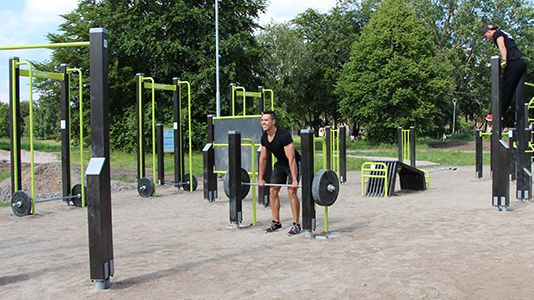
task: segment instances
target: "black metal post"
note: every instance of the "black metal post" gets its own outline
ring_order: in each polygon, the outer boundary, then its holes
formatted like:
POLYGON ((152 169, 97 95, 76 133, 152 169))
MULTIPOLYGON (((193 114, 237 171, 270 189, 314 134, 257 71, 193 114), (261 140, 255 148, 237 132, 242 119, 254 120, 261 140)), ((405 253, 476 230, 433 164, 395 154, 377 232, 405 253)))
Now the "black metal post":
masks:
POLYGON ((92 157, 89 164, 100 167, 98 171, 88 173, 88 185, 87 202, 89 241, 90 277, 96 284, 96 288, 110 288, 110 276, 114 275, 113 252, 112 225, 111 194, 110 183, 109 120, 108 75, 108 35, 106 30, 101 28, 91 28, 90 33, 90 85, 91 127, 92 131, 91 138, 91 145, 92 157))
POLYGON ((209 201, 213 201, 218 197, 217 184, 217 174, 214 173, 215 161, 215 150, 213 146, 214 140, 214 130, 213 115, 207 115, 207 143, 203 150, 203 183, 204 199, 209 201))
POLYGON ((228 172, 230 187, 229 212, 230 218, 230 223, 236 224, 239 228, 239 225, 242 221, 242 200, 238 196, 239 192, 241 189, 241 178, 240 174, 241 166, 241 135, 239 131, 228 131, 228 172))
POLYGON ((157 167, 158 185, 163 185, 165 184, 164 163, 164 128, 163 124, 156 124, 156 135, 157 163, 157 167))
MULTIPOLYGON (((61 64, 60 68, 60 72, 64 75, 64 79, 60 83, 60 108, 61 116, 60 125, 61 147, 62 183, 62 196, 66 197, 70 195, 71 191, 71 179, 70 156, 70 113, 69 76, 67 72, 68 64, 61 64)), ((65 198, 64 201, 69 203, 69 199, 65 198)))
POLYGON ((325 155, 326 155, 326 168, 328 169, 332 169, 332 144, 331 137, 332 139, 331 127, 332 126, 329 125, 325 126, 325 135, 326 147, 326 151, 322 154, 325 155))
POLYGON ((412 167, 416 167, 416 139, 415 126, 410 126, 410 137, 409 135, 410 143, 410 147, 409 151, 410 155, 410 164, 412 167))
POLYGON ((506 159, 508 148, 506 142, 502 141, 501 114, 501 109, 500 105, 501 101, 501 77, 500 60, 498 56, 493 56, 491 59, 491 82, 492 86, 491 90, 492 100, 492 113, 493 117, 492 124, 492 128, 491 145, 492 149, 491 154, 492 174, 492 205, 500 210, 506 210, 509 205, 509 182, 506 159))
POLYGON ((177 82, 181 79, 175 76, 173 79, 173 85, 175 85, 176 89, 173 93, 173 121, 174 149, 174 182, 183 182, 184 169, 183 132, 181 124, 181 116, 180 111, 181 107, 180 98, 180 86, 177 82))
POLYGON ((483 176, 483 138, 481 134, 483 132, 482 129, 477 129, 475 132, 475 143, 476 141, 475 148, 475 152, 476 172, 476 177, 478 178, 482 178, 483 176))
POLYGON ((342 184, 347 182, 347 178, 346 157, 346 127, 344 126, 339 126, 339 160, 340 168, 339 173, 340 171, 340 183, 343 183, 342 184))
MULTIPOLYGON (((268 186, 264 186, 263 188, 258 186, 258 196, 260 200, 263 203, 264 207, 268 207, 270 202, 270 187, 268 186)), ((264 180, 269 183, 272 175, 272 154, 267 149, 267 156, 265 169, 263 174, 264 176, 264 180)), ((259 167, 259 162, 261 151, 261 147, 260 147, 257 152, 258 161, 258 165, 259 167)))
POLYGON ((516 191, 516 198, 520 200, 526 199, 530 199, 530 197, 527 174, 523 171, 526 167, 530 174, 531 161, 527 159, 526 151, 528 147, 528 141, 529 137, 525 132, 525 128, 528 127, 528 105, 525 101, 524 96, 524 75, 520 81, 515 91, 516 113, 516 129, 517 133, 516 135, 517 139, 516 162, 515 160, 517 174, 516 191))
POLYGON ((314 174, 314 153, 313 149, 314 141, 314 130, 301 130, 301 145, 302 155, 301 170, 302 180, 301 184, 302 190, 302 227, 306 234, 311 235, 316 226, 316 217, 314 201, 312 197, 312 185, 314 174))
POLYGON ((10 157, 11 179, 11 195, 17 191, 22 189, 21 164, 21 147, 20 138, 22 133, 21 128, 21 122, 22 124, 20 109, 20 77, 19 79, 20 70, 17 64, 19 61, 19 57, 13 57, 9 59, 9 87, 10 95, 9 93, 10 101, 10 132, 11 146, 10 157))
POLYGON ((508 134, 508 144, 510 147, 510 157, 509 166, 508 168, 510 172, 509 175, 509 180, 514 181, 516 180, 516 162, 517 164, 516 158, 517 152, 518 152, 516 147, 514 147, 514 144, 516 144, 517 138, 517 130, 514 128, 510 128, 507 134, 508 134))
POLYGON ((207 201, 213 202, 217 197, 217 187, 216 174, 214 174, 214 163, 215 157, 214 152, 214 148, 212 143, 207 143, 203 149, 203 187, 204 185, 203 191, 204 199, 209 200, 207 201))
POLYGON ((144 112, 143 108, 142 97, 144 88, 141 78, 145 74, 141 73, 136 73, 136 103, 137 137, 136 141, 137 165, 137 181, 146 176, 145 175, 145 160, 144 137, 144 112))

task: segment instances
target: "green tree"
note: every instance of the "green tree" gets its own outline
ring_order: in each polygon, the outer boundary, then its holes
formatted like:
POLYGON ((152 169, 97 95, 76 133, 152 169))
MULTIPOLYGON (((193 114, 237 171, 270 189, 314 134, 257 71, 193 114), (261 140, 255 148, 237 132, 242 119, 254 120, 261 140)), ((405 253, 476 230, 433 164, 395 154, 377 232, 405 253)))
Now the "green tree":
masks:
POLYGON ((439 74, 440 66, 435 56, 435 48, 423 24, 417 17, 414 11, 402 0, 386 0, 372 17, 353 46, 349 62, 344 67, 335 92, 341 97, 340 111, 347 118, 360 121, 367 131, 370 141, 394 141, 396 137, 396 127, 403 126, 416 125, 419 132, 427 132, 435 128, 435 111, 436 103, 445 96, 447 83, 439 74))
MULTIPOLYGON (((89 27, 104 27, 109 31, 110 101, 110 142, 112 148, 131 150, 135 149, 136 124, 135 119, 135 73, 141 73, 153 77, 156 82, 171 84, 173 77, 179 77, 190 82, 192 87, 193 117, 195 125, 205 124, 206 114, 215 112, 215 59, 214 14, 213 1, 166 0, 158 1, 141 0, 137 1, 121 0, 81 0, 74 11, 63 16, 65 21, 59 28, 60 33, 47 35, 51 42, 79 41, 88 40, 89 27)), ((219 2, 220 24, 221 86, 225 87, 236 80, 246 87, 259 85, 263 71, 259 63, 262 52, 254 37, 254 31, 258 28, 255 19, 265 8, 264 0, 223 0, 219 2)), ((53 52, 52 64, 66 63, 84 69, 84 85, 89 75, 88 48, 61 48, 53 52)), ((158 92, 156 119, 170 127, 172 123, 172 97, 158 92)), ((204 143, 206 134, 203 126, 194 126, 195 145, 197 149, 204 143)), ((223 113, 228 111, 228 100, 223 101, 223 113)), ((86 101, 85 111, 89 111, 89 101, 86 101)), ((88 90, 85 95, 85 99, 89 99, 88 90)), ((229 96, 229 93, 224 93, 222 97, 229 96)), ((84 118, 88 124, 90 118, 84 118)))
POLYGON ((267 50, 264 60, 266 72, 266 83, 274 87, 278 94, 283 109, 294 119, 298 120, 299 125, 312 127, 318 132, 319 127, 339 121, 338 105, 339 100, 334 91, 335 84, 340 73, 342 66, 348 59, 350 52, 350 46, 360 30, 357 14, 349 8, 349 5, 340 2, 329 13, 323 14, 310 9, 301 14, 289 23, 277 24, 271 24, 260 34, 259 39, 261 43, 267 50))

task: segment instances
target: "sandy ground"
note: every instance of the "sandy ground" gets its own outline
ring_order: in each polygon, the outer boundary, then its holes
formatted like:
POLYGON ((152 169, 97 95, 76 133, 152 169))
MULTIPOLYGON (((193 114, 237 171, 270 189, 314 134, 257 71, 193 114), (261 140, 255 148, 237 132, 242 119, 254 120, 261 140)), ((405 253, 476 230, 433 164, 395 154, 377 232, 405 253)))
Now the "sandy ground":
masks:
MULTIPOLYGON (((171 189, 159 189, 156 199, 139 198, 135 190, 112 193, 115 272, 110 290, 96 290, 89 278, 87 214, 84 209, 66 206, 59 202, 40 203, 37 207, 38 216, 21 218, 13 216, 9 207, 0 208, 0 299, 93 299, 97 298, 118 299, 242 299, 246 298, 273 299, 498 299, 532 299, 534 295, 534 204, 513 201, 512 212, 499 212, 491 206, 491 182, 487 176, 481 180, 475 179, 474 167, 463 167, 453 171, 441 168, 431 169, 431 187, 427 192, 408 193, 402 192, 391 198, 361 198, 359 172, 349 173, 349 183, 342 186, 339 199, 330 209, 330 229, 342 235, 327 240, 309 239, 303 235, 288 237, 290 217, 287 195, 282 198, 283 231, 270 234, 263 232, 270 219, 270 210, 259 206, 257 227, 237 230, 228 229, 228 201, 222 197, 212 204, 203 200, 201 188, 192 194, 171 189)), ((251 222, 251 202, 249 197, 243 202, 245 221, 251 222)), ((322 231, 323 209, 318 208, 318 232, 322 231)))

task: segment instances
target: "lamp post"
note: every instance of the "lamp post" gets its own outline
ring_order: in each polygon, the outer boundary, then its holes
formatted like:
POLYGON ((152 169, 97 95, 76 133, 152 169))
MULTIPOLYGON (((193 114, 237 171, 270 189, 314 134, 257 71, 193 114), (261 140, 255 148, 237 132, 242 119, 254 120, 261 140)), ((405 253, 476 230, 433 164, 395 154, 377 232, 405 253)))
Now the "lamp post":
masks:
POLYGON ((457 100, 455 99, 453 99, 453 115, 452 130, 452 134, 456 133, 455 132, 455 121, 456 115, 455 117, 456 106, 457 100))
POLYGON ((220 100, 220 89, 219 68, 219 34, 218 23, 219 19, 218 12, 218 4, 219 0, 215 0, 215 4, 214 2, 215 8, 215 44, 216 48, 215 52, 216 62, 216 116, 219 117, 220 115, 220 109, 221 105, 220 100))

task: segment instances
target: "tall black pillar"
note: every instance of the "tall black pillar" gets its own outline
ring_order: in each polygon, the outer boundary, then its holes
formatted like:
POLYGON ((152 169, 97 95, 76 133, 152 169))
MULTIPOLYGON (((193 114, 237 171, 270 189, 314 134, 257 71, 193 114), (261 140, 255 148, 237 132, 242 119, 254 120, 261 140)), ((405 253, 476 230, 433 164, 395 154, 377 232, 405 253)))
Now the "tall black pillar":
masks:
POLYGON ((174 146, 174 183, 183 182, 184 168, 183 133, 181 123, 181 116, 180 112, 181 108, 180 97, 180 85, 178 84, 179 78, 174 76, 173 81, 173 85, 175 85, 176 89, 173 93, 173 124, 174 146))
POLYGON ((343 183, 342 184, 347 182, 347 178, 346 157, 346 127, 344 126, 339 126, 339 160, 340 168, 339 173, 340 171, 340 183, 343 183))
POLYGON ((241 141, 241 135, 239 131, 228 131, 228 172, 230 187, 229 212, 230 218, 230 223, 236 224, 239 228, 239 225, 242 221, 242 200, 238 196, 239 192, 241 189, 241 141))
POLYGON ((410 132, 409 130, 410 135, 409 136, 410 146, 409 150, 410 164, 412 167, 416 167, 416 141, 415 126, 410 126, 410 132))
POLYGON ((217 174, 214 173, 215 161, 215 150, 213 146, 214 140, 214 130, 213 115, 207 115, 207 143, 203 150, 203 183, 204 199, 209 201, 213 201, 218 197, 217 184, 217 174))
POLYGON ((302 155, 301 170, 302 180, 301 184, 302 190, 302 227, 306 234, 311 235, 312 231, 314 231, 316 226, 316 222, 315 205, 312 196, 312 185, 314 174, 314 153, 313 149, 314 143, 314 130, 301 130, 301 147, 302 155))
POLYGON ((516 109, 516 129, 517 133, 516 168, 517 173, 516 192, 516 198, 520 200, 526 200, 531 199, 531 180, 529 179, 531 171, 531 157, 524 151, 528 149, 528 142, 530 137, 526 130, 529 126, 528 121, 528 103, 525 103, 524 88, 524 75, 520 81, 515 91, 516 109))
POLYGON ((492 149, 491 153, 492 177, 492 205, 500 210, 506 210, 509 205, 509 184, 507 159, 509 148, 506 142, 502 141, 501 112, 501 77, 500 60, 498 56, 493 56, 491 59, 491 82, 492 86, 491 90, 492 100, 492 113, 493 117, 492 122, 492 128, 491 145, 492 149))
MULTIPOLYGON (((71 176, 70 153, 70 113, 69 115, 70 110, 69 75, 67 71, 68 64, 61 64, 60 68, 60 72, 64 75, 64 79, 60 83, 60 104, 61 118, 60 122, 61 148, 62 180, 62 196, 66 197, 70 195, 71 187, 71 176)), ((69 203, 69 199, 65 197, 64 201, 69 203)))
POLYGON ((21 166, 21 147, 20 138, 22 133, 21 128, 21 122, 22 124, 20 109, 20 79, 19 74, 20 72, 18 64, 20 58, 16 57, 9 58, 9 65, 10 67, 9 72, 10 110, 10 135, 12 148, 10 152, 11 182, 11 194, 22 189, 21 166))
POLYGON ((112 225, 111 196, 110 185, 109 116, 108 79, 108 35, 106 30, 101 28, 91 28, 90 33, 90 83, 91 127, 92 131, 91 138, 91 160, 89 164, 96 165, 99 160, 101 168, 96 172, 87 172, 91 174, 99 174, 92 176, 88 176, 88 186, 87 203, 89 240, 90 280, 96 281, 96 288, 110 288, 110 276, 114 275, 113 252, 112 225))
POLYGON ((145 75, 142 73, 136 73, 136 102, 137 138, 136 142, 137 164, 137 181, 146 176, 145 175, 145 166, 144 133, 144 112, 142 100, 143 90, 144 89, 143 84, 142 77, 145 75))

